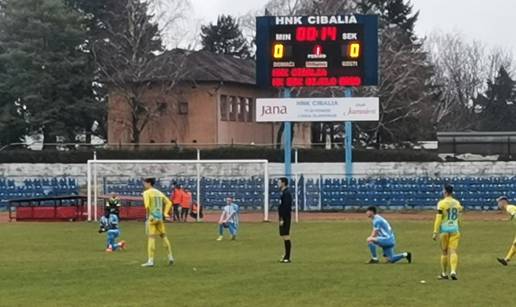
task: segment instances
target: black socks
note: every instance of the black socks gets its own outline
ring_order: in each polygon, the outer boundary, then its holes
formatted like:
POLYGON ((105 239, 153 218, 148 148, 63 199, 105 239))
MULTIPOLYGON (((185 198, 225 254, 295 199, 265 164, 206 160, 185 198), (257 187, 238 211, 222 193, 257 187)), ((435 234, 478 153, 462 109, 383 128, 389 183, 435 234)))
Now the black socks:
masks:
POLYGON ((291 241, 289 240, 285 240, 284 243, 285 248, 285 252, 284 259, 290 260, 291 252, 291 241))

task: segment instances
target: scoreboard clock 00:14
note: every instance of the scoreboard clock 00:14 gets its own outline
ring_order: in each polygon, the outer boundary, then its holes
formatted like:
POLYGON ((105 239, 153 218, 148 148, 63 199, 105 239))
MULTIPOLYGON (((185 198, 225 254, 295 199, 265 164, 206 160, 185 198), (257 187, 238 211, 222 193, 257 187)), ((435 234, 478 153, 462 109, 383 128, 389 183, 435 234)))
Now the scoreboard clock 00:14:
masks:
POLYGON ((259 17, 257 24, 257 83, 262 87, 322 87, 376 85, 378 80, 378 47, 377 16, 359 16, 351 18, 337 17, 316 18, 310 17, 294 17, 290 23, 288 17, 259 17), (329 24, 327 20, 335 20, 336 24, 329 24), (326 21, 324 25, 317 22, 326 21))

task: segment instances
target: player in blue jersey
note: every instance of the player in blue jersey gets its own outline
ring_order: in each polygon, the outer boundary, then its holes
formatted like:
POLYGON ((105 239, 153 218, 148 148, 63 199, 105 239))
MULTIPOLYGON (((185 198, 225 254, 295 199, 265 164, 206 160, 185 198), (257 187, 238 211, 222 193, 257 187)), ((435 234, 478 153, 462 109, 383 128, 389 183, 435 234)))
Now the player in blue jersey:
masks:
POLYGON ((219 220, 219 238, 218 236, 217 241, 223 240, 224 228, 228 228, 232 238, 232 240, 236 240, 236 236, 238 232, 239 224, 239 207, 234 201, 232 197, 228 197, 226 206, 224 208, 219 220))
POLYGON ((125 241, 116 242, 120 235, 119 223, 119 219, 116 213, 116 210, 112 208, 113 209, 107 209, 105 215, 101 217, 100 222, 100 226, 99 233, 106 233, 107 237, 106 252, 111 252, 115 251, 119 249, 125 249, 126 245, 125 241))
POLYGON ((395 235, 388 221, 382 217, 377 212, 377 208, 371 205, 366 212, 367 216, 372 220, 373 228, 371 235, 367 239, 368 246, 371 254, 371 258, 368 264, 375 264, 380 262, 377 253, 377 247, 381 247, 383 250, 383 254, 390 263, 395 263, 402 259, 407 259, 408 263, 412 263, 412 254, 409 252, 404 252, 399 254, 395 254, 395 248, 396 242, 395 235))

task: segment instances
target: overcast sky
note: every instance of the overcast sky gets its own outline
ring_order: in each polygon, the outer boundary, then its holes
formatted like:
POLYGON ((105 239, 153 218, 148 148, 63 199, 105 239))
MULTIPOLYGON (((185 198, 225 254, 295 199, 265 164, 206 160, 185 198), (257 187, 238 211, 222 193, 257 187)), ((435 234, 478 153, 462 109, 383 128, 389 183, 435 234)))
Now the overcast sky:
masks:
MULTIPOLYGON (((416 9, 420 11, 420 17, 416 29, 419 35, 425 35, 433 31, 439 30, 444 32, 459 31, 471 39, 476 39, 482 41, 491 46, 498 46, 512 50, 516 55, 516 37, 514 33, 516 29, 516 0, 411 0, 416 9)), ((251 10, 261 9, 268 0, 192 0, 196 17, 205 21, 215 21, 218 15, 223 13, 239 16, 251 10)))

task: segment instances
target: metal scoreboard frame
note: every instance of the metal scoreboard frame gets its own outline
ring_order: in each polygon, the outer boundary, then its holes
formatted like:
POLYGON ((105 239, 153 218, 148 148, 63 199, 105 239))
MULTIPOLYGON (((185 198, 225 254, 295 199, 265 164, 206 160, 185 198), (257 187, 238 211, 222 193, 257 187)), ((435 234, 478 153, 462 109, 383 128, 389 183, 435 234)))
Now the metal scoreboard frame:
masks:
POLYGON ((378 15, 338 15, 336 16, 271 16, 257 17, 257 85, 263 88, 328 87, 352 87, 374 85, 378 85, 378 15))

